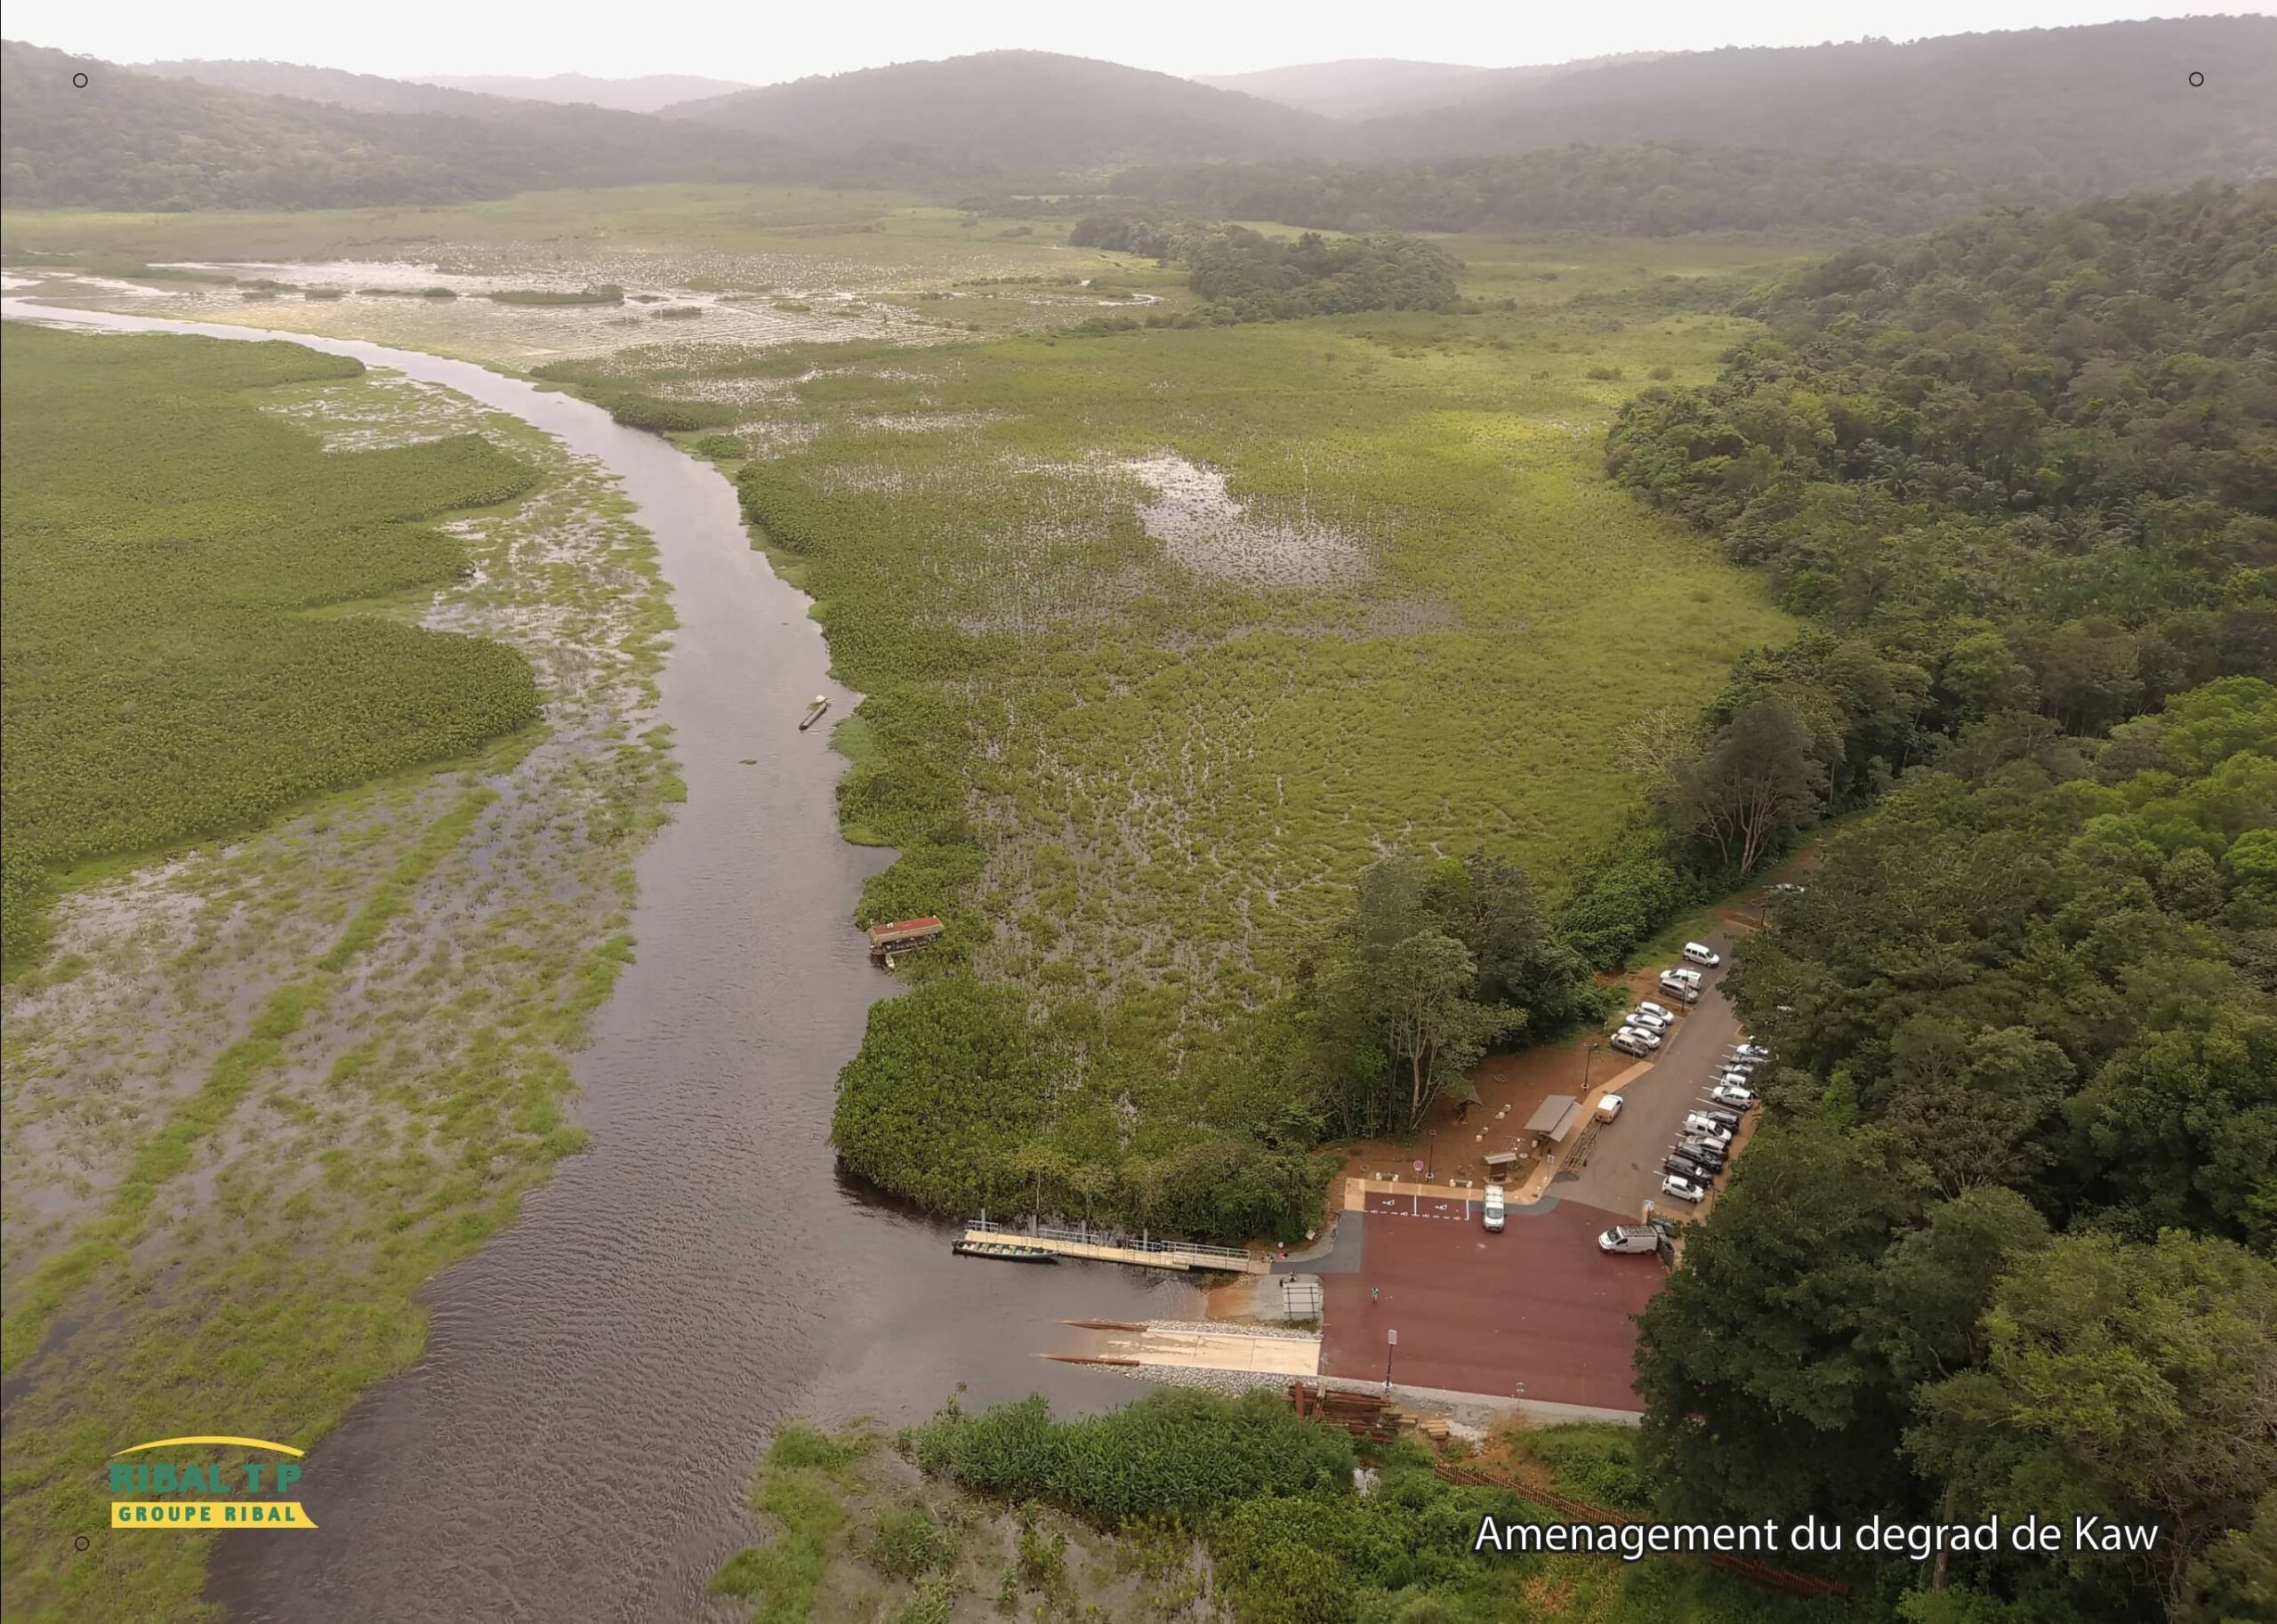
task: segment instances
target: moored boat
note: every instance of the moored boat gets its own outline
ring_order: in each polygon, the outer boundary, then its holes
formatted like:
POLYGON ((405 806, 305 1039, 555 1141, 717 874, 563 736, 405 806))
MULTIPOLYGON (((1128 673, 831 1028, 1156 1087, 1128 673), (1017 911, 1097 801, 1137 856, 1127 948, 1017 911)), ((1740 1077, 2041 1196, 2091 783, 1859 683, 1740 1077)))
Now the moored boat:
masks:
POLYGON ((1026 1263, 1056 1264, 1060 1260, 1058 1253, 1042 1247, 1012 1242, 963 1239, 953 1242, 953 1252, 957 1255, 1026 1263))
POLYGON ((810 703, 806 713, 798 725, 799 730, 807 731, 828 710, 830 702, 827 696, 818 695, 810 703))

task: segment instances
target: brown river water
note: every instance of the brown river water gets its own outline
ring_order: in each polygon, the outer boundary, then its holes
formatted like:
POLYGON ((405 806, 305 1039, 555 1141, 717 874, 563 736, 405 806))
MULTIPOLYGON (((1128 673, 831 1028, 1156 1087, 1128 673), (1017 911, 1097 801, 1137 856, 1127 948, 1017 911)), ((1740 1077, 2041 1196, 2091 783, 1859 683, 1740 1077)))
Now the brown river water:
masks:
POLYGON ((126 330, 286 339, 443 385, 537 426, 613 468, 657 544, 680 623, 660 686, 689 797, 638 862, 637 953, 576 1062, 592 1152, 565 1163, 511 1229, 431 1282, 429 1347, 416 1369, 369 1392, 307 1461, 311 1538, 221 1538, 207 1590, 234 1620, 671 1620, 707 1616, 702 1589, 710 1572, 755 1535, 742 1506, 749 1472, 781 1418, 921 1419, 961 1382, 978 1403, 1045 1392, 1063 1413, 1117 1406, 1141 1391, 1126 1379, 1034 1357, 1080 1343, 1063 1318, 1200 1318, 1196 1292, 1176 1279, 1095 1263, 1034 1267, 952 1258, 946 1226, 913 1215, 838 1173, 826 1142, 835 1075, 858 1045, 869 1005, 892 990, 849 922, 862 880, 888 858, 839 839, 833 792, 844 761, 794 724, 808 699, 826 692, 841 717, 857 697, 826 677, 827 652, 804 596, 778 580, 747 540, 730 485, 712 468, 583 402, 465 363, 353 342, 42 307, 10 299, 4 312, 126 330))

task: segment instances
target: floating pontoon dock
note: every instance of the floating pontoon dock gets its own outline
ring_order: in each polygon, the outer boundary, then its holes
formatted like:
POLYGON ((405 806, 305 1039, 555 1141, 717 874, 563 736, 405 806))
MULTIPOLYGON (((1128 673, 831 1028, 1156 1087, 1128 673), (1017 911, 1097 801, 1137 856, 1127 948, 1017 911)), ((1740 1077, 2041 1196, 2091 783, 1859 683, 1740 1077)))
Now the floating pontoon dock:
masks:
POLYGON ((1182 1271, 1203 1270, 1248 1274, 1268 1274, 1270 1262, 1243 1250, 1155 1239, 1045 1226, 1014 1226, 992 1222, 984 1218, 969 1223, 962 1238, 968 1242, 1008 1242, 1050 1250, 1062 1256, 1182 1271))

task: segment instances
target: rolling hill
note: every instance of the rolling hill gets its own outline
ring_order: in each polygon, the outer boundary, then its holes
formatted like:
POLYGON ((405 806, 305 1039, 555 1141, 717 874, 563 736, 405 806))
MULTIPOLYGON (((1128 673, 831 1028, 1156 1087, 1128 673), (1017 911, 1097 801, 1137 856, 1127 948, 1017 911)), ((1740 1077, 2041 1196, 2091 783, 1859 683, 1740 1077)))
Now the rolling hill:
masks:
MULTIPOLYGON (((9 204, 142 209, 293 208, 444 202, 552 187, 612 185, 654 179, 755 179, 780 169, 781 149, 760 138, 622 112, 506 100, 412 85, 402 88, 428 95, 463 97, 450 111, 385 112, 299 96, 261 94, 132 69, 17 42, 0 42, 0 164, 9 204)), ((354 88, 364 76, 268 64, 241 64, 248 76, 372 98, 383 92, 354 88)))
POLYGON ((834 154, 908 149, 945 167, 963 165, 1041 173, 1124 161, 1269 157, 1325 149, 1340 137, 1340 127, 1316 115, 1188 80, 1102 61, 1037 52, 1007 51, 817 76, 684 105, 672 114, 705 125, 751 133, 834 154))
POLYGON ((619 79, 567 73, 541 77, 516 76, 426 76, 414 83, 487 95, 562 104, 583 104, 638 113, 656 113, 680 103, 719 96, 752 88, 744 83, 688 75, 653 75, 619 79))
POLYGON ((1812 156, 1855 155, 1884 161, 1936 163, 1982 173, 2053 177, 2074 190, 2106 190, 2257 175, 2277 168, 2277 18, 2210 17, 1935 38, 1900 45, 1877 40, 1798 49, 1734 49, 1618 63, 1533 81, 1486 100, 1369 122, 1358 133, 1372 157, 1407 157, 1518 151, 1571 143, 1622 147, 1662 141, 1812 156), (2207 76, 2201 88, 2188 84, 2193 70, 2207 76))
POLYGON ((287 97, 367 112, 398 114, 437 113, 466 117, 507 117, 515 112, 512 104, 496 97, 473 95, 433 85, 323 68, 275 61, 185 60, 126 65, 133 72, 197 84, 251 95, 287 97))

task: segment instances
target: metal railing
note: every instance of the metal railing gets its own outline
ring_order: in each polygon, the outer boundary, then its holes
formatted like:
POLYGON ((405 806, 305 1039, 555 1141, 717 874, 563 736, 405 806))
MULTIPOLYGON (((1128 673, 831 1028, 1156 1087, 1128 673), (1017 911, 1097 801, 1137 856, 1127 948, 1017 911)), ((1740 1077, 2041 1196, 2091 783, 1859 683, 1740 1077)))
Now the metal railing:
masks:
POLYGON ((1156 1255, 1219 1260, 1243 1268, 1252 1260, 1246 1250, 1159 1239, 1144 1233, 1135 1237, 1120 1231, 1090 1229, 1087 1225, 1073 1228, 1042 1224, 1033 1218, 1023 1226, 992 1222, 985 1216, 966 1225, 970 1231, 1011 1239, 1034 1239, 1156 1255))

